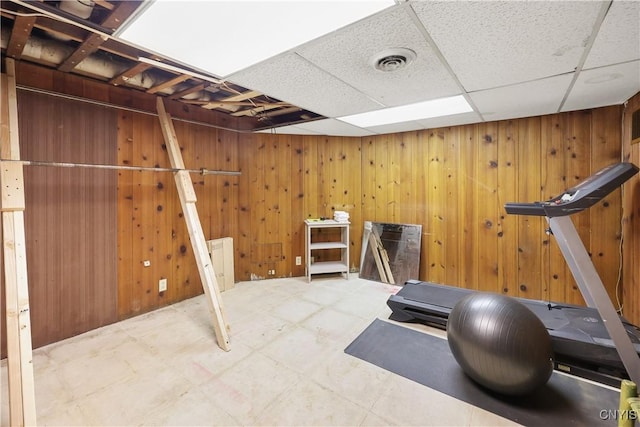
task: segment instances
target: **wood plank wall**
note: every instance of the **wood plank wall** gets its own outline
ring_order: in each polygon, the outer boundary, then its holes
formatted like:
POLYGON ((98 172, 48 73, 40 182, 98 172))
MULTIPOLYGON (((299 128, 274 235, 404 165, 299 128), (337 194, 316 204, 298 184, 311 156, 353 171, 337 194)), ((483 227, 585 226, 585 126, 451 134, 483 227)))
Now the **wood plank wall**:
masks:
MULTIPOLYGON (((173 121, 187 167, 242 171, 241 177, 194 175, 200 217, 206 238, 230 237, 234 238, 236 280, 267 278, 273 269, 276 277, 304 276, 304 266, 295 266, 295 256, 304 256, 304 218, 332 216, 335 210, 349 211, 351 218, 351 265, 358 269, 364 220, 421 224, 423 231, 420 279, 519 296, 580 303, 581 298, 553 239, 546 235, 543 219, 507 216, 502 207, 505 202, 543 200, 556 195, 605 165, 620 160, 622 107, 608 107, 586 111, 363 138, 238 133, 177 120, 173 121)), ((46 301, 45 307, 35 311, 62 310, 58 298, 99 298, 104 306, 94 308, 101 323, 133 316, 201 293, 201 286, 171 173, 114 172, 111 177, 87 175, 77 178, 60 170, 56 179, 74 194, 39 191, 33 180, 26 190, 32 204, 43 201, 47 212, 43 220, 27 227, 30 272, 36 283, 47 280, 47 291, 32 291, 35 304, 46 301), (68 214, 79 204, 73 197, 117 207, 117 221, 103 225, 111 216, 98 208, 70 220, 68 214), (95 283, 96 290, 72 290, 63 275, 73 274, 78 284, 95 283), (115 201, 85 190, 91 185, 106 193, 109 184, 115 201), (158 294, 157 287, 160 278, 168 278, 168 291, 158 294), (88 224, 80 236, 70 231, 83 221, 88 224), (48 227, 46 243, 36 236, 46 223, 48 227), (83 188, 72 187, 79 181, 92 181, 83 188), (108 254, 101 249, 106 245, 115 248, 108 254), (52 264, 45 268, 40 258, 52 264)), ((42 151, 43 160, 91 161, 146 166, 169 166, 157 117, 19 91, 22 142, 42 151), (81 139, 101 144, 72 146, 81 139)), ((618 280, 622 198, 618 190, 600 204, 575 217, 576 224, 612 297, 623 292, 618 280)), ((624 250, 628 260, 638 258, 637 186, 625 192, 625 234, 624 250)), ((632 261, 624 266, 625 315, 634 323, 640 323, 637 288, 640 274, 632 261)), ((84 315, 65 312, 65 334, 97 327, 87 308, 84 315)), ((34 332, 45 334, 49 342, 57 339, 46 322, 33 319, 34 332)), ((637 145, 624 152, 636 163, 640 163, 637 145)))
MULTIPOLYGON (((116 236, 112 231, 117 225, 116 172, 106 170, 39 167, 25 167, 25 226, 33 347, 39 347, 117 321, 116 304, 116 236)), ((18 91, 18 101, 21 157, 28 160, 62 162, 114 164, 116 150, 116 117, 113 110, 26 91, 18 91)), ((5 352, 3 328, 3 357, 5 352)))
MULTIPOLYGON (((623 278, 624 306, 623 315, 635 324, 640 326, 640 269, 638 261, 640 257, 640 173, 627 182, 623 188, 623 230, 624 236, 622 250, 624 259, 623 278)), ((631 144, 631 117, 634 112, 640 110, 640 92, 629 100, 624 113, 622 145, 624 159, 633 163, 640 167, 640 143, 631 144)))
MULTIPOLYGON (((164 172, 155 173, 131 171, 118 171, 118 316, 124 318, 192 297, 203 292, 172 173, 164 172), (167 279, 167 291, 158 292, 159 279, 167 279), (147 268, 145 261, 151 263, 147 268)), ((238 176, 191 174, 198 199, 197 207, 205 238, 238 237, 238 176)), ((192 169, 225 170, 238 170, 238 133, 174 120, 174 125, 186 167, 192 169)), ((170 164, 157 116, 120 110, 118 114, 118 164, 139 166, 169 168, 170 164)))
MULTIPOLYGON (((505 202, 545 200, 576 184, 600 168, 620 159, 620 107, 609 107, 595 110, 366 138, 362 142, 363 220, 422 224, 423 231, 420 279, 522 297, 583 304, 582 298, 553 239, 545 234, 546 224, 542 218, 507 216, 503 208, 505 202)), ((615 298, 619 265, 621 191, 616 191, 600 204, 574 218, 577 227, 611 296, 615 298)))

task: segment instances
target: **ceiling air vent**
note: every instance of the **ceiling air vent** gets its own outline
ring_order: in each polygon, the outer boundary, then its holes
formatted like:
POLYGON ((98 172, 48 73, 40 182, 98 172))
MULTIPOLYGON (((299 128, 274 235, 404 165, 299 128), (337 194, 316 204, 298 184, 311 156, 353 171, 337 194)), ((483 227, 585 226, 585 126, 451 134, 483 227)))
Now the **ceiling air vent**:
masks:
POLYGON ((372 63, 376 69, 385 72, 390 72, 399 70, 406 67, 414 61, 416 57, 416 53, 412 50, 404 48, 394 48, 392 49, 388 49, 377 54, 372 59, 372 63))

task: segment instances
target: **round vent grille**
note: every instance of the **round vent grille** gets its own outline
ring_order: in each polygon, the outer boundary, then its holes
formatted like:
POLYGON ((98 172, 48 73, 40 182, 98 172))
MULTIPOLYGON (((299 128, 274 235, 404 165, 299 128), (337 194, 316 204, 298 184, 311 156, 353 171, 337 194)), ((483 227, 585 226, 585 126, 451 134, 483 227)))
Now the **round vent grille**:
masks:
POLYGON ((416 53, 410 49, 402 48, 395 48, 386 50, 375 55, 372 60, 374 67, 378 70, 385 72, 392 72, 404 68, 413 62, 416 57, 416 53))

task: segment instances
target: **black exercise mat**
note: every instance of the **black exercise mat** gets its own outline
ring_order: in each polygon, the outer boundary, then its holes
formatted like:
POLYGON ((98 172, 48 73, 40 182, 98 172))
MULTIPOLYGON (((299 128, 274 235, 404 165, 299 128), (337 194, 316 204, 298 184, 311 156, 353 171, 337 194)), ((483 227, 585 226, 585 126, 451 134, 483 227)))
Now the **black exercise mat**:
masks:
POLYGON ((525 397, 504 397, 483 388, 466 376, 451 354, 447 340, 388 322, 376 319, 345 349, 346 353, 453 397, 501 416, 527 426, 550 425, 575 426, 616 425, 614 420, 603 420, 607 415, 619 408, 619 392, 578 379, 554 372, 546 385, 525 397))

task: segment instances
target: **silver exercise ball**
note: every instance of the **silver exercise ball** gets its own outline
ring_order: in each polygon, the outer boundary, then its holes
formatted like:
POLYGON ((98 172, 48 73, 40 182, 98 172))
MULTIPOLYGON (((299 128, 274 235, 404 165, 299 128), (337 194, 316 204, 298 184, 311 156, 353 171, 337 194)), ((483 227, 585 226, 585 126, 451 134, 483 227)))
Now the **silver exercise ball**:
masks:
POLYGON ((454 306, 449 316, 447 326, 447 337, 450 348, 456 360, 466 374, 478 383, 493 391, 506 395, 525 395, 546 383, 550 377, 553 369, 551 338, 543 323, 532 311, 515 299, 498 294, 477 292, 466 296, 454 306))

